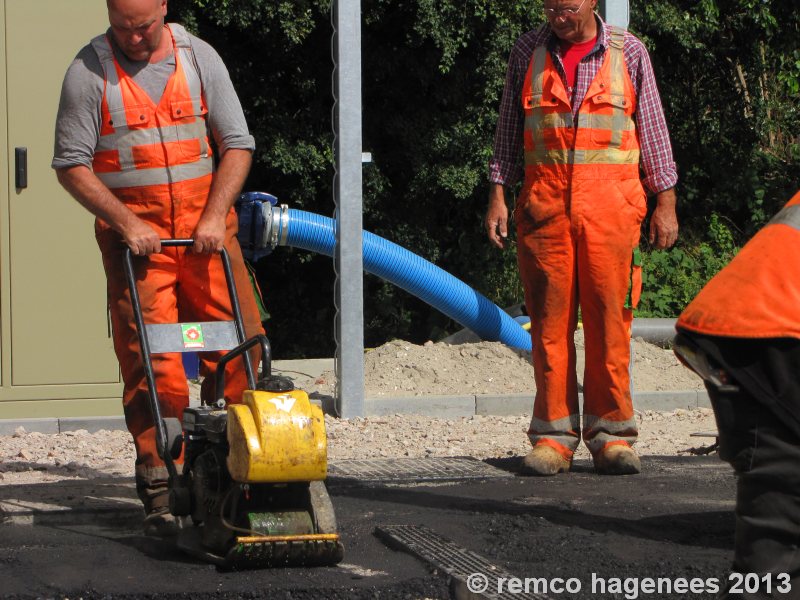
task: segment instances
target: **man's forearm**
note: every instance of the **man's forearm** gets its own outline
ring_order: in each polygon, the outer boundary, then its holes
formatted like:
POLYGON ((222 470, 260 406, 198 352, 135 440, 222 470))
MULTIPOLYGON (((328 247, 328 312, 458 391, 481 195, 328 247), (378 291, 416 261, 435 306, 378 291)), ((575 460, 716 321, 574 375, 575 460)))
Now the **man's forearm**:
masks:
POLYGON ((665 210, 671 210, 674 212, 676 208, 677 200, 675 189, 675 187, 656 193, 656 202, 659 207, 665 210))
POLYGON ((204 215, 211 217, 224 218, 227 214, 239 195, 249 173, 252 161, 252 154, 249 150, 235 149, 230 149, 225 152, 214 176, 204 215))
POLYGON ((95 216, 101 219, 118 232, 123 233, 137 217, 105 186, 89 168, 82 165, 57 169, 56 173, 59 183, 83 206, 95 216))

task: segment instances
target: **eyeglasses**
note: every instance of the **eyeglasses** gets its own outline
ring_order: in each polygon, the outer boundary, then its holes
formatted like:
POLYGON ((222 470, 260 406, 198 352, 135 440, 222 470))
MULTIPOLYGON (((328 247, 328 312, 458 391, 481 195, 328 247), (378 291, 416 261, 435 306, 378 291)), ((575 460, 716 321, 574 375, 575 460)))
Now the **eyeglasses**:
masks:
POLYGON ((576 8, 564 8, 558 9, 548 8, 544 8, 545 15, 550 18, 574 16, 578 14, 586 0, 583 0, 580 5, 576 8))

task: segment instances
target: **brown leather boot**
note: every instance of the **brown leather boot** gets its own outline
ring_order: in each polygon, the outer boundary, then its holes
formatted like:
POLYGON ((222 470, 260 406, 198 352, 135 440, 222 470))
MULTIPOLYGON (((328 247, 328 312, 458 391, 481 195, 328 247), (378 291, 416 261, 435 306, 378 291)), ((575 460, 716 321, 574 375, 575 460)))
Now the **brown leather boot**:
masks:
POLYGON ((165 467, 146 467, 142 465, 136 465, 136 484, 137 494, 142 502, 145 513, 143 528, 145 535, 157 537, 169 537, 177 535, 182 521, 170 513, 169 508, 168 474, 165 467))
POLYGON ((567 472, 572 464, 553 448, 547 445, 540 444, 535 446, 523 459, 521 464, 520 473, 526 475, 547 476, 551 476, 561 472, 567 472))
POLYGON ((641 470, 641 465, 640 460, 635 452, 630 446, 621 444, 615 444, 604 447, 598 454, 593 457, 595 469, 599 474, 614 475, 621 475, 638 474, 641 470))
POLYGON ((155 493, 144 503, 144 507, 146 515, 143 521, 143 530, 145 535, 155 537, 171 537, 177 535, 180 529, 181 523, 180 519, 169 512, 168 492, 165 487, 162 494, 155 493))

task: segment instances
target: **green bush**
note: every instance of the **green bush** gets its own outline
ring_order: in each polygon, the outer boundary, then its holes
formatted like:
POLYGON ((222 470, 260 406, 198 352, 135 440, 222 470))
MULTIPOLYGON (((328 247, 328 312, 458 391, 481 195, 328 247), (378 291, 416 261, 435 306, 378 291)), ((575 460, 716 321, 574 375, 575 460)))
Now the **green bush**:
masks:
POLYGON ((706 236, 700 240, 690 240, 679 243, 674 249, 644 251, 643 256, 643 290, 636 316, 673 318, 678 316, 688 302, 692 300, 704 285, 711 278, 730 261, 739 249, 736 245, 730 227, 724 223, 717 214, 712 214, 708 222, 706 236))

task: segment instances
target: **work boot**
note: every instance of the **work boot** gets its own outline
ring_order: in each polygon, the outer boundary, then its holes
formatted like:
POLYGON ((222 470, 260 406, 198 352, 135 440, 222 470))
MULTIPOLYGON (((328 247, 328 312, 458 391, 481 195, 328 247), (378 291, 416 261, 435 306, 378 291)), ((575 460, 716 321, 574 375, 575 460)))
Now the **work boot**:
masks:
POLYGON ((606 446, 593 457, 595 469, 599 474, 614 475, 621 475, 638 474, 641 470, 641 466, 640 459, 632 448, 626 444, 615 444, 606 446))
POLYGON ((136 486, 137 494, 143 504, 145 515, 143 523, 143 528, 145 535, 157 537, 168 537, 177 535, 181 522, 179 518, 172 515, 169 510, 169 502, 168 473, 165 467, 149 467, 142 465, 136 465, 136 486))
POLYGON ((552 447, 542 444, 533 447, 533 449, 523 458, 520 473, 526 475, 551 476, 561 472, 566 472, 570 470, 571 463, 552 447))
POLYGON ((181 525, 180 519, 170 513, 168 500, 169 496, 168 492, 165 488, 163 493, 154 495, 145 502, 144 506, 146 515, 143 522, 143 530, 145 535, 155 537, 171 537, 177 535, 181 525))

